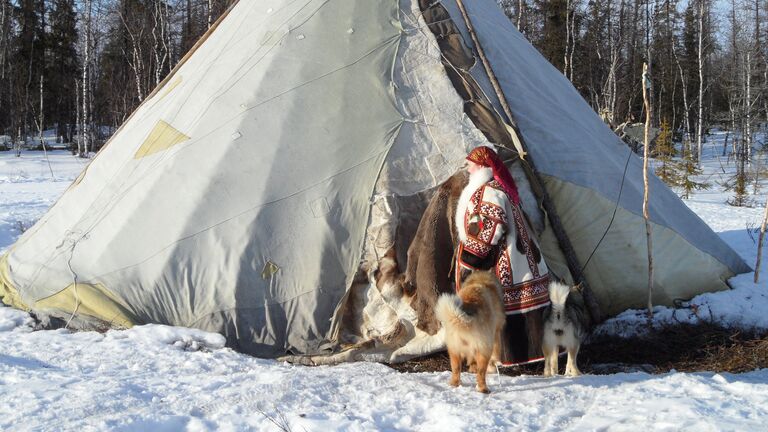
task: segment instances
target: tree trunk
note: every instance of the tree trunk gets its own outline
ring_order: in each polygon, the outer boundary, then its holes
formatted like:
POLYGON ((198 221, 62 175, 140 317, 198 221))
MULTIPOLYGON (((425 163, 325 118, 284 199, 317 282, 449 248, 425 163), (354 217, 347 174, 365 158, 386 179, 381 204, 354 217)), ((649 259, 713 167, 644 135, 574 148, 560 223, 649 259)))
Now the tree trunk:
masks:
POLYGON ((0 79, 6 79, 6 54, 8 38, 8 35, 6 31, 6 26, 8 11, 8 5, 6 0, 0 0, 0 3, 2 3, 2 7, 0 9, 0 79))
POLYGON ((745 73, 745 92, 746 96, 745 101, 745 128, 744 132, 745 152, 744 156, 746 165, 751 164, 752 142, 752 120, 751 116, 752 106, 751 84, 752 66, 752 56, 750 51, 748 50, 746 54, 745 73))
POLYGON ((702 149, 703 119, 703 106, 704 102, 703 98, 704 88, 704 55, 703 48, 704 14, 705 10, 704 3, 705 0, 698 0, 699 11, 698 22, 698 64, 699 82, 698 101, 697 136, 697 165, 701 167, 702 149))
POLYGON ((80 99, 81 95, 80 88, 80 83, 78 79, 75 79, 76 99, 75 112, 76 110, 76 129, 79 136, 77 142, 77 154, 82 156, 83 152, 83 132, 81 122, 81 108, 80 99))
POLYGON ((653 105, 653 97, 654 93, 653 84, 650 79, 646 80, 646 77, 650 77, 652 75, 653 65, 653 59, 652 40, 654 36, 653 32, 655 27, 655 1, 654 4, 654 10, 652 14, 650 7, 651 0, 646 0, 646 32, 645 37, 646 41, 646 63, 643 64, 643 82, 649 86, 647 90, 647 95, 644 95, 644 106, 646 96, 648 101, 646 109, 650 112, 653 105))
POLYGON ((208 5, 207 26, 209 30, 212 27, 213 23, 213 19, 214 9, 213 11, 214 5, 214 0, 208 0, 208 5))
POLYGON ((91 85, 90 81, 91 51, 92 1, 93 0, 85 0, 84 7, 84 21, 85 27, 84 32, 83 65, 82 88, 82 118, 83 126, 81 130, 82 150, 81 157, 87 157, 90 150, 91 142, 91 121, 90 101, 91 97, 90 92, 91 85))

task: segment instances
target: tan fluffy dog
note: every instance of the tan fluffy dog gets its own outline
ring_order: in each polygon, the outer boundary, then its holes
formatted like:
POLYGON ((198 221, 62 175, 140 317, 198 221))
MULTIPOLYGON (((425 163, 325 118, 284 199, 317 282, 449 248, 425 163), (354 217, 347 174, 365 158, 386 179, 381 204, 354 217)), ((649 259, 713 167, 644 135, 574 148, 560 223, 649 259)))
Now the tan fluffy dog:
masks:
POLYGON ((486 382, 486 373, 489 366, 494 366, 500 355, 501 332, 505 323, 505 315, 497 279, 492 273, 479 271, 471 274, 462 284, 461 290, 458 295, 442 294, 435 307, 435 315, 445 328, 445 342, 450 357, 452 374, 450 382, 450 386, 459 386, 460 376, 463 360, 469 365, 474 365, 477 372, 477 390, 484 393, 489 392, 486 382))

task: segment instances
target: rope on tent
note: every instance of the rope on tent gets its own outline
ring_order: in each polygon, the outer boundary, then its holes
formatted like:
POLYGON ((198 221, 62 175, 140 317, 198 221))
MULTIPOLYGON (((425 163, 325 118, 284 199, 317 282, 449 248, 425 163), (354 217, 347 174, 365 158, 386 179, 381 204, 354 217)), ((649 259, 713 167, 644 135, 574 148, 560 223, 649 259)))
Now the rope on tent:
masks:
POLYGON ((81 303, 79 297, 77 287, 77 273, 73 270, 71 262, 73 258, 75 248, 77 244, 77 241, 73 241, 70 250, 70 256, 67 263, 69 269, 72 274, 73 280, 73 290, 75 298, 75 307, 65 326, 65 329, 69 329, 70 323, 77 313, 79 309, 81 303))
POLYGON ((600 245, 604 239, 607 235, 614 221, 619 206, 622 193, 626 176, 628 170, 628 166, 632 155, 632 151, 628 149, 628 156, 625 165, 618 196, 616 201, 616 205, 609 223, 604 233, 596 245, 583 266, 581 270, 586 270, 587 266, 600 245))

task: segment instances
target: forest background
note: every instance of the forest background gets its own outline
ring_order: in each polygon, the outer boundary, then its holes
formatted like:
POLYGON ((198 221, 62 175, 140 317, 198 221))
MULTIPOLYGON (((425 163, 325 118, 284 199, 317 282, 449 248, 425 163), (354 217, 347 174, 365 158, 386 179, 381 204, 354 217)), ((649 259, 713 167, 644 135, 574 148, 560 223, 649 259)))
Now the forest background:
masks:
MULTIPOLYGON (((719 126, 733 133, 725 142, 722 155, 733 155, 740 170, 734 181, 736 205, 748 184, 750 164, 763 149, 763 129, 768 121, 768 0, 496 0, 512 22, 545 57, 570 80, 597 113, 620 135, 624 125, 645 121, 642 87, 643 64, 649 64, 651 123, 660 133, 654 144, 654 155, 663 162, 675 158, 689 164, 664 166, 657 174, 670 184, 683 187, 683 196, 702 185, 687 182, 695 173, 708 129, 719 126)), ((99 148, 184 56, 234 0, 0 0, 0 140, 9 148, 45 141, 44 136, 54 136, 56 142, 71 144, 74 152, 86 157, 99 148)))

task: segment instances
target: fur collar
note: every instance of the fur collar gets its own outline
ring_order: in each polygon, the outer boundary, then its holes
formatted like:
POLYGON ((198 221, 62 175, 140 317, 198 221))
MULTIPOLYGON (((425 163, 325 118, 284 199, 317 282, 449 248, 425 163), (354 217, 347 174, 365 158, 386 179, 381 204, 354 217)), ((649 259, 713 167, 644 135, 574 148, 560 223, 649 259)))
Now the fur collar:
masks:
POLYGON ((491 168, 482 168, 470 175, 468 184, 463 190, 457 204, 457 208, 455 218, 455 225, 457 229, 460 241, 466 241, 467 237, 466 233, 466 229, 464 225, 465 215, 472 196, 479 188, 493 179, 493 172, 491 168))

